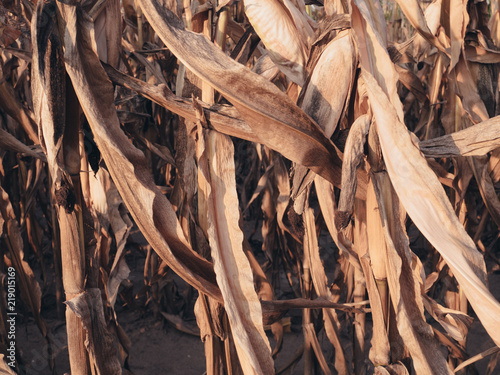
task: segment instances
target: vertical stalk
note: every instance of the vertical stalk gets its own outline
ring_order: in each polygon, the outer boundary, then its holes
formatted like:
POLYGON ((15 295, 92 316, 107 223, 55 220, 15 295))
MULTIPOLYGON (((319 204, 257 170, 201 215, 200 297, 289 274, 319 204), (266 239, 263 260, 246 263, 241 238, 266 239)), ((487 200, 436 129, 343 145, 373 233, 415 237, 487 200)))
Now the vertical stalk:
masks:
MULTIPOLYGON (((365 356, 365 338, 366 314, 355 313, 354 324, 354 369, 356 375, 366 375, 365 356)), ((353 235, 354 239, 353 243, 358 251, 359 258, 365 256, 368 250, 368 243, 366 235, 366 222, 364 219, 366 216, 366 202, 356 199, 354 209, 355 224, 353 235)), ((365 300, 366 288, 365 289, 364 273, 360 270, 354 267, 354 279, 355 283, 354 292, 354 302, 360 302, 365 300)))

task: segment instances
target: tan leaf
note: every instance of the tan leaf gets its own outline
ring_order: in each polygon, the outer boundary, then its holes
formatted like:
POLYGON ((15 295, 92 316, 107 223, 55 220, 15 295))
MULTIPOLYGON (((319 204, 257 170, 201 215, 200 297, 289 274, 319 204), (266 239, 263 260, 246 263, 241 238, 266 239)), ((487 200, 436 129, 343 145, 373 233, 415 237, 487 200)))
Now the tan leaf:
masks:
POLYGON ((17 152, 41 159, 41 160, 46 162, 47 160, 44 154, 40 152, 37 152, 20 141, 15 137, 8 132, 0 128, 0 147, 6 150, 10 150, 16 152, 17 152))
POLYGON ((346 256, 350 263, 356 268, 361 269, 361 267, 358 256, 352 248, 352 244, 349 240, 345 238, 343 234, 338 232, 335 223, 335 213, 337 209, 335 199, 333 186, 320 176, 315 176, 314 181, 320 207, 329 232, 335 243, 342 252, 343 255, 346 256))
POLYGON ((250 374, 274 374, 274 367, 270 347, 262 324, 262 309, 254 287, 252 271, 248 260, 242 248, 243 234, 239 226, 238 198, 236 192, 236 188, 233 145, 229 137, 213 131, 209 131, 206 140, 206 151, 209 167, 209 176, 205 176, 209 183, 206 196, 208 212, 208 236, 218 284, 220 286, 240 362, 244 372, 250 374))
POLYGON ((500 147, 500 115, 469 127, 463 130, 428 140, 419 143, 419 148, 426 157, 431 158, 446 157, 469 156, 482 156, 500 147))
MULTIPOLYGON (((414 277, 414 273, 409 243, 404 224, 406 215, 393 189, 388 176, 385 172, 373 173, 373 184, 378 204, 382 230, 385 238, 386 255, 382 260, 386 266, 387 283, 389 287, 391 302, 396 314, 397 329, 410 353, 412 358, 416 374, 451 374, 444 355, 440 352, 432 330, 425 320, 419 280, 414 277)), ((382 257, 381 251, 377 256, 382 257)))
POLYGON ((396 112, 372 76, 363 71, 362 76, 367 85, 367 91, 373 110, 384 158, 391 181, 404 207, 415 224, 429 241, 441 254, 446 261, 485 328, 495 343, 500 344, 500 334, 497 328, 500 323, 500 305, 488 290, 485 284, 486 280, 485 265, 482 257, 458 220, 440 183, 412 141, 407 129, 398 119, 396 112))
MULTIPOLYGON (((445 49, 440 42, 435 36, 434 32, 432 32, 427 24, 426 18, 423 13, 418 0, 407 0, 405 1, 401 0, 397 0, 397 2, 403 12, 410 22, 413 27, 429 42, 445 53, 445 49)), ((463 41, 463 35, 462 38, 463 41)))
POLYGON ((16 375, 16 374, 8 364, 5 354, 1 353, 0 356, 0 374, 5 375, 16 375))
POLYGON ((107 326, 102 303, 101 290, 97 288, 89 288, 84 292, 66 301, 66 305, 79 317, 86 333, 85 344, 89 353, 91 365, 99 375, 118 374, 122 373, 121 366, 117 358, 115 348, 113 336, 107 326))
POLYGON ((337 229, 343 229, 347 227, 354 206, 355 194, 357 187, 357 170, 361 165, 364 155, 364 148, 371 121, 370 116, 366 115, 359 116, 351 127, 346 141, 343 165, 342 170, 342 184, 338 210, 336 214, 336 225, 337 229))
POLYGON ((272 0, 268 1, 256 0, 245 0, 245 13, 257 33, 260 37, 269 52, 270 57, 285 75, 300 86, 303 86, 307 76, 305 67, 307 62, 308 50, 314 36, 314 31, 306 17, 309 17, 300 11, 290 0, 272 0))
POLYGON ((340 119, 352 88, 357 61, 350 29, 342 32, 328 44, 326 48, 322 53, 313 70, 310 78, 299 99, 299 104, 302 109, 318 123, 323 130, 327 139, 332 136, 340 119))
MULTIPOLYGON (((304 257, 308 257, 308 261, 311 275, 315 291, 318 296, 327 300, 332 300, 332 294, 328 286, 328 281, 323 264, 320 258, 318 242, 316 235, 314 216, 314 210, 311 208, 307 208, 304 212, 304 224, 305 228, 304 245, 304 257)), ((344 350, 339 338, 340 327, 340 323, 335 310, 325 308, 323 311, 323 317, 326 334, 335 349, 335 368, 339 374, 350 374, 349 366, 346 360, 344 350)), ((313 347, 316 354, 317 352, 314 341, 315 333, 312 337, 309 331, 307 323, 304 327, 305 334, 309 335, 308 340, 313 342, 313 347)))
POLYGON ((454 339, 459 342, 466 339, 469 328, 473 321, 473 318, 462 312, 444 307, 440 305, 435 301, 426 295, 423 295, 423 300, 425 308, 448 333, 454 339))

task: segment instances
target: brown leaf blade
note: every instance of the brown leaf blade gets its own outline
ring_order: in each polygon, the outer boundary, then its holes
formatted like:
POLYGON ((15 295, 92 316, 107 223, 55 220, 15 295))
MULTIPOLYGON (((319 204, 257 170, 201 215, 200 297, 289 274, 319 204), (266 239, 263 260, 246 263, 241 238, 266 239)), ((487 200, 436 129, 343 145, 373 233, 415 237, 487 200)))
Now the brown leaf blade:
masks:
MULTIPOLYGON (((337 186, 340 184, 341 154, 325 136, 316 123, 294 104, 286 95, 265 79, 253 73, 227 56, 203 36, 184 30, 183 26, 172 12, 162 7, 157 0, 140 0, 141 6, 146 16, 155 30, 166 45, 189 69, 224 95, 238 110, 243 118, 254 131, 261 143, 279 152, 289 159, 307 167, 337 186)), ((365 190, 360 186, 360 195, 365 190)))
POLYGON ((209 183, 207 200, 208 210, 208 237, 218 283, 222 293, 226 310, 230 323, 240 363, 245 374, 274 374, 274 365, 268 340, 264 331, 262 320, 262 309, 254 285, 253 276, 249 261, 243 250, 243 234, 239 226, 238 198, 236 188, 233 144, 229 137, 211 130, 207 137, 207 152, 210 176, 206 176, 209 183))

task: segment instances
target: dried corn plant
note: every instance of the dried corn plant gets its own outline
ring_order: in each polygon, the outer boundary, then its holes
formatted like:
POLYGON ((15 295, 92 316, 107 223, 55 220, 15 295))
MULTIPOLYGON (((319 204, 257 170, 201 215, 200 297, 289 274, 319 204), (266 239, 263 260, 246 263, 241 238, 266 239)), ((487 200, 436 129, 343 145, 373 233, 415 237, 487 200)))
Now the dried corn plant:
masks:
MULTIPOLYGON (((498 1, 261 0, 209 1, 112 0, 60 1, 52 0, 11 0, 0 3, 0 275, 3 283, 9 266, 15 268, 24 316, 32 316, 46 343, 48 364, 56 374, 53 332, 42 316, 44 295, 55 295, 58 318, 65 321, 71 374, 105 374, 134 373, 127 359, 135 354, 115 308, 117 303, 153 311, 181 331, 198 336, 204 341, 207 374, 291 374, 299 362, 305 374, 429 374, 476 373, 474 362, 489 357, 487 373, 493 373, 500 348, 500 304, 488 289, 487 270, 498 266, 500 155, 500 5, 498 1), (277 368, 289 311, 301 312, 303 343, 288 363, 277 368), (144 284, 134 289, 125 255, 131 251, 131 233, 138 229, 143 237, 144 284), (472 357, 466 350, 473 319, 477 319, 492 340, 492 348, 472 357), (196 316, 197 328, 189 323, 188 316, 196 316)), ((0 308, 0 373, 29 373, 29 359, 18 350, 14 368, 7 366, 7 300, 2 288, 0 308)))

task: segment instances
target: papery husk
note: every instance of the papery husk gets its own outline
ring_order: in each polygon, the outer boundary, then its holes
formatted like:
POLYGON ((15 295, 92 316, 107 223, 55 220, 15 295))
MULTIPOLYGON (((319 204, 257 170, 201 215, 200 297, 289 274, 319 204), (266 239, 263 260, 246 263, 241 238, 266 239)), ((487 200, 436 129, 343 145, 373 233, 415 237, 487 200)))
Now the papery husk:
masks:
POLYGON ((334 39, 330 41, 325 49, 322 53, 314 67, 309 81, 303 90, 299 99, 299 103, 302 109, 318 123, 323 130, 326 137, 330 138, 336 129, 342 114, 352 88, 357 60, 350 30, 346 30, 339 33, 334 39))
POLYGON ((303 13, 289 0, 272 0, 268 1, 256 0, 247 0, 245 3, 245 13, 257 33, 260 37, 269 52, 269 55, 274 62, 289 79, 302 87, 307 77, 306 66, 309 48, 314 36, 314 30, 311 26, 311 20, 308 20, 308 15, 303 13))

